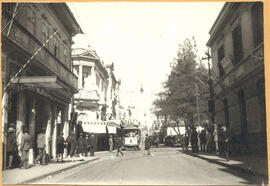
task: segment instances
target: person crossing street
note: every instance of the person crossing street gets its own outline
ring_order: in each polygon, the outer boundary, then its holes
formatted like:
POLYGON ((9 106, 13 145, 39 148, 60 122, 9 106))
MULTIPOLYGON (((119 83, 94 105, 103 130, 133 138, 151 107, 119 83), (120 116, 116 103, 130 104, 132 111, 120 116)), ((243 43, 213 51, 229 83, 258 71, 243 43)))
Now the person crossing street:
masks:
POLYGON ((116 156, 120 155, 119 154, 120 152, 123 157, 124 154, 121 149, 123 146, 123 142, 121 137, 119 136, 118 135, 116 143, 117 151, 117 155, 116 156))

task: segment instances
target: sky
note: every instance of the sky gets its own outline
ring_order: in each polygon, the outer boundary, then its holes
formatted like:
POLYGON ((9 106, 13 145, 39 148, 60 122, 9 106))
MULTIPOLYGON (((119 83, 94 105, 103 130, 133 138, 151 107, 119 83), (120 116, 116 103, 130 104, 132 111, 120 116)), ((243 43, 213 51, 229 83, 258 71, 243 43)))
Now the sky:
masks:
POLYGON ((147 2, 89 2, 83 3, 76 2, 68 4, 81 28, 85 34, 77 36, 73 39, 75 43, 73 47, 85 47, 89 46, 96 51, 99 57, 103 60, 105 64, 114 63, 116 77, 121 80, 121 93, 122 103, 126 105, 135 103, 141 87, 144 89, 145 102, 148 108, 155 97, 154 95, 162 90, 162 82, 165 82, 170 72, 170 64, 176 56, 178 45, 186 39, 194 36, 197 42, 198 54, 199 58, 203 57, 207 49, 206 44, 209 38, 209 31, 224 4, 223 2, 147 2))

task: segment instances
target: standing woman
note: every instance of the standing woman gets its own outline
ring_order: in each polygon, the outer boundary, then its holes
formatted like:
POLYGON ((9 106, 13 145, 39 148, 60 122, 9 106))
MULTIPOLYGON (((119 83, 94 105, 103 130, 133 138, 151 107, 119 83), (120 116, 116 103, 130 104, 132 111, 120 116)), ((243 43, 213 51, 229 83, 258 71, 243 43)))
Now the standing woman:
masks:
POLYGON ((80 158, 84 157, 83 156, 84 151, 84 147, 85 143, 84 142, 83 133, 80 133, 80 135, 77 141, 77 153, 78 153, 80 158))
POLYGON ((64 142, 65 142, 63 135, 63 132, 61 132, 60 135, 57 136, 56 145, 57 143, 57 163, 58 161, 58 160, 59 155, 62 163, 63 161, 64 146, 64 142))
POLYGON ((146 134, 145 145, 145 150, 147 150, 147 155, 150 155, 150 150, 151 144, 150 137, 149 139, 148 134, 146 134))

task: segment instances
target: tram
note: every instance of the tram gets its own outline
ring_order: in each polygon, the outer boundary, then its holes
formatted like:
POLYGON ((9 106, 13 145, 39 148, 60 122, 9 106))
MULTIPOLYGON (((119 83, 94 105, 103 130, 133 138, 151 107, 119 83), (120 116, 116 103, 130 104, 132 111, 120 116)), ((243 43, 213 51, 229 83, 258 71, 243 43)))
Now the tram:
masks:
POLYGON ((141 131, 137 126, 131 125, 133 126, 127 126, 123 129, 124 139, 124 145, 125 149, 132 149, 137 150, 141 149, 139 147, 141 139, 141 131))

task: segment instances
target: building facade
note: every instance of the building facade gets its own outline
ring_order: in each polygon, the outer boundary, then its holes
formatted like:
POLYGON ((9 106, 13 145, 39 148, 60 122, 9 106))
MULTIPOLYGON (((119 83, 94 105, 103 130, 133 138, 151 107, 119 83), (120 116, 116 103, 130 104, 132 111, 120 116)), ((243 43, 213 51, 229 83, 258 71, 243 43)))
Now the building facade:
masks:
POLYGON ((73 49, 73 53, 72 57, 73 63, 73 72, 77 75, 79 84, 79 92, 74 95, 74 112, 77 113, 77 125, 80 120, 82 123, 82 130, 89 134, 93 133, 97 138, 97 146, 98 150, 105 150, 108 146, 107 142, 108 134, 115 134, 120 127, 120 123, 115 121, 117 120, 116 111, 117 113, 116 106, 118 103, 116 94, 117 82, 113 73, 113 66, 109 66, 106 68, 103 62, 97 55, 95 51, 90 49, 83 49, 77 48, 73 49))
MULTIPOLYGON (((2 3, 2 29, 4 29, 2 35, 2 85, 6 103, 2 106, 4 131, 3 136, 7 133, 4 133, 11 123, 15 124, 17 141, 20 150, 22 132, 24 128, 28 130, 31 138, 31 147, 29 157, 29 164, 33 163, 34 159, 38 152, 37 147, 37 135, 42 130, 46 130, 46 151, 52 158, 56 158, 56 137, 58 133, 62 131, 67 135, 69 123, 68 122, 68 111, 72 96, 77 90, 77 77, 72 73, 71 53, 72 37, 76 34, 82 32, 80 27, 76 21, 67 5, 63 3, 2 3), (13 21, 9 22, 14 14, 17 14, 13 21), (14 75, 21 70, 17 77, 14 75), (44 47, 41 45, 48 41, 44 47), (39 48, 43 48, 38 52, 39 48)), ((3 142, 5 143, 5 136, 3 142)))
POLYGON ((251 2, 249 3, 225 3, 225 4, 210 31, 210 38, 206 46, 211 48, 213 67, 217 80, 214 84, 215 114, 215 120, 217 124, 221 124, 231 128, 233 135, 233 148, 235 152, 258 153, 262 155, 266 155, 266 119, 265 96, 264 69, 264 63, 263 6, 263 2, 251 2))

